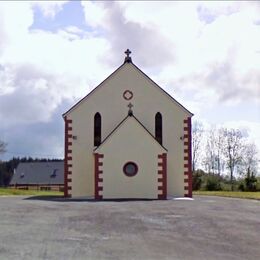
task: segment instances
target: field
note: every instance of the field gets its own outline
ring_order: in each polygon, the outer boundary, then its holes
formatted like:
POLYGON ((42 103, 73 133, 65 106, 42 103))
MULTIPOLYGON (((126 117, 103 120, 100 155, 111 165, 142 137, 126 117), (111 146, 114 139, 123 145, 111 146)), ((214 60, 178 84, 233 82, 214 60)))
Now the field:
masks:
POLYGON ((233 191, 235 192, 229 191, 193 191, 193 195, 201 195, 212 196, 229 197, 236 198, 249 199, 253 199, 260 200, 260 192, 245 192, 233 191))
MULTIPOLYGON (((235 192, 229 191, 193 191, 193 195, 217 196, 224 197, 240 198, 247 199, 253 199, 260 200, 260 192, 243 192, 233 191, 235 192)), ((27 190, 16 189, 6 188, 0 188, 0 196, 4 196, 15 195, 20 196, 18 195, 25 196, 45 196, 43 195, 50 196, 63 196, 63 192, 53 191, 47 191, 27 190)))
POLYGON ((57 195, 63 196, 63 192, 53 191, 46 191, 28 190, 15 189, 7 188, 0 188, 0 196, 18 195, 27 196, 27 195, 38 196, 44 196, 42 195, 51 196, 59 196, 57 195))

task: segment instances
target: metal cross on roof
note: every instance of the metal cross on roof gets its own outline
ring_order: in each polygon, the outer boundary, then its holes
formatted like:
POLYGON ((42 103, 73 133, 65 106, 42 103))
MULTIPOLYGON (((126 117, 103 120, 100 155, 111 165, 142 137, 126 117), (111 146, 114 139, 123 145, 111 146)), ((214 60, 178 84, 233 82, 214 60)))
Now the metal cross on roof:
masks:
POLYGON ((132 53, 131 52, 128 48, 125 52, 125 53, 127 56, 128 59, 130 57, 128 56, 132 53))
POLYGON ((129 109, 128 114, 130 116, 134 115, 133 114, 132 107, 133 109, 133 105, 134 104, 130 103, 127 105, 129 109))
POLYGON ((125 52, 126 56, 125 58, 125 62, 129 62, 127 63, 132 62, 132 60, 130 56, 131 52, 128 48, 125 52))

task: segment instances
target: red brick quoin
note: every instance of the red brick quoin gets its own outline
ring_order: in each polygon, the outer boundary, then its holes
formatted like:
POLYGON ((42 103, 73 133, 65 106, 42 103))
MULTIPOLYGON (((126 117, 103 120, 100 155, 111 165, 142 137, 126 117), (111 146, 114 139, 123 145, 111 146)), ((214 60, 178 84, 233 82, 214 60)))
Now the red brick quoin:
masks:
POLYGON ((188 117, 188 118, 184 120, 184 189, 185 191, 184 196, 187 197, 192 197, 192 162, 191 160, 192 156, 191 139, 192 141, 191 128, 191 117, 188 117))
POLYGON ((65 122, 65 143, 64 170, 64 197, 71 197, 71 178, 72 170, 71 172, 72 162, 72 121, 71 119, 67 119, 66 115, 64 118, 65 122))
POLYGON ((103 185, 102 187, 103 182, 103 178, 101 178, 101 174, 103 174, 102 168, 103 164, 103 162, 101 161, 104 157, 104 154, 94 153, 94 157, 95 169, 94 167, 95 175, 95 188, 94 186, 95 194, 95 198, 96 200, 100 200, 103 199, 103 195, 100 194, 100 191, 103 191, 103 185))
POLYGON ((158 192, 158 199, 167 199, 167 154, 165 153, 158 155, 158 192))

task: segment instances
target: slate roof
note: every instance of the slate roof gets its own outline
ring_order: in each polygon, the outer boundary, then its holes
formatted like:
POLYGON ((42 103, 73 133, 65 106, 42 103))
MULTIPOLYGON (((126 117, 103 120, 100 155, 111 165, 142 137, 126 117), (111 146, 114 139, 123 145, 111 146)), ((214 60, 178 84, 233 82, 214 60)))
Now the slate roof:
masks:
POLYGON ((51 185, 64 184, 64 163, 63 161, 59 161, 57 162, 29 162, 31 163, 25 162, 19 163, 19 164, 14 174, 10 183, 10 185, 16 185, 14 184, 23 185, 29 185, 36 184, 47 185, 51 185))

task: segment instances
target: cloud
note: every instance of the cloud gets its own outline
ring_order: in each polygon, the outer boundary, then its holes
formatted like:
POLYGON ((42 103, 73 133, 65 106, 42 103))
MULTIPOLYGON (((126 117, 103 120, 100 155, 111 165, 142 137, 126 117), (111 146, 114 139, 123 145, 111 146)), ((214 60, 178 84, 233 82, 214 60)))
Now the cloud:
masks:
POLYGON ((8 152, 5 157, 29 155, 36 156, 63 157, 63 121, 61 115, 71 107, 76 101, 89 92, 97 83, 98 79, 102 80, 108 68, 100 64, 99 58, 106 51, 107 41, 97 36, 91 36, 75 26, 71 27, 61 28, 56 33, 42 30, 31 30, 30 28, 33 23, 34 11, 30 2, 21 3, 0 3, 0 79, 0 139, 8 142, 8 152))
POLYGON ((33 1, 31 3, 34 8, 36 7, 40 9, 44 16, 50 18, 54 18, 56 14, 62 10, 64 4, 65 4, 69 1, 33 1))
POLYGON ((208 71, 203 81, 204 81, 206 86, 210 86, 214 91, 220 102, 230 101, 234 102, 238 101, 249 100, 260 100, 259 92, 260 86, 260 71, 249 70, 245 75, 239 75, 236 71, 232 64, 232 60, 228 61, 230 62, 224 63, 214 64, 208 68, 208 71))
POLYGON ((206 23, 211 23, 217 19, 220 15, 228 16, 237 12, 238 12, 241 7, 242 3, 243 2, 234 2, 230 1, 226 2, 226 1, 219 2, 215 2, 211 1, 213 2, 204 2, 198 5, 197 9, 198 15, 200 20, 206 23))
POLYGON ((260 141, 260 130, 259 132, 260 126, 260 122, 255 122, 244 120, 236 120, 238 121, 233 121, 225 122, 223 125, 223 127, 238 129, 240 129, 244 135, 246 137, 247 137, 250 142, 253 142, 257 144, 259 152, 260 150, 260 145, 259 147, 260 141))
POLYGON ((84 7, 86 23, 102 30, 104 36, 110 40, 110 53, 106 59, 103 59, 110 64, 119 64, 123 62, 122 53, 128 48, 132 50, 134 56, 133 61, 144 67, 161 68, 161 66, 174 61, 174 56, 171 50, 172 44, 165 39, 163 35, 152 27, 145 24, 141 24, 137 22, 128 20, 125 15, 127 7, 126 8, 118 2, 99 2, 95 3, 87 1, 82 3, 84 7))
POLYGON ((0 32, 5 32, 2 36, 1 42, 8 42, 0 51, 0 119, 4 120, 4 125, 26 124, 34 122, 47 122, 51 117, 53 112, 65 98, 76 101, 96 86, 98 78, 101 81, 108 69, 105 65, 101 65, 99 57, 107 50, 107 41, 103 38, 92 36, 83 33, 81 29, 74 27, 61 28, 57 33, 48 32, 41 30, 31 30, 29 29, 33 21, 33 10, 29 2, 21 3, 20 14, 17 13, 19 4, 4 4, 0 16, 3 21, 0 25, 0 32), (12 17, 19 17, 20 28, 18 29, 16 20, 12 17))
POLYGON ((28 31, 28 27, 32 24, 33 20, 33 14, 30 6, 28 2, 19 2, 19 4, 12 2, 0 2, 0 34, 1 38, 0 45, 1 48, 0 53, 1 54, 9 44, 16 41, 21 42, 25 40, 25 36, 28 31))
POLYGON ((1 131, 5 134, 1 136, 8 144, 7 153, 1 155, 1 159, 7 159, 11 157, 18 157, 28 156, 42 158, 63 158, 64 152, 64 123, 61 115, 66 109, 72 105, 72 103, 65 99, 62 103, 53 110, 51 117, 47 122, 40 122, 35 121, 28 124, 19 124, 19 123, 15 126, 3 128, 0 128, 0 135, 1 131))
POLYGON ((259 12, 255 12, 255 4, 240 2, 217 2, 213 3, 203 2, 184 3, 174 2, 168 2, 164 4, 152 2, 148 5, 144 2, 119 2, 111 4, 98 3, 100 13, 102 11, 102 19, 95 24, 101 27, 111 40, 111 44, 115 50, 122 50, 124 45, 134 49, 134 55, 141 66, 149 67, 152 74, 165 86, 171 86, 177 91, 187 91, 187 89, 194 89, 198 92, 203 92, 207 93, 213 91, 219 102, 236 101, 243 102, 243 98, 260 100, 259 91, 259 73, 256 69, 260 67, 259 53, 260 39, 259 27, 253 22, 260 19, 259 12), (205 12, 213 17, 209 23, 202 19, 205 12), (158 64, 162 65, 161 69, 152 69, 158 64))
MULTIPOLYGON (((3 127, 7 132, 9 147, 18 150, 24 145, 18 140, 26 140, 34 154, 41 146, 47 152, 43 139, 54 140, 56 135, 61 135, 55 130, 55 120, 64 112, 74 103, 96 86, 123 62, 125 48, 131 48, 133 61, 161 86, 193 112, 200 116, 204 112, 228 104, 237 107, 245 102, 260 102, 260 73, 259 75, 260 61, 259 4, 251 2, 163 2, 146 2, 122 1, 116 2, 84 1, 76 8, 84 8, 85 25, 80 28, 81 20, 73 24, 63 23, 54 30, 48 30, 48 22, 56 21, 58 26, 59 22, 55 18, 63 19, 65 10, 70 8, 66 1, 48 2, 40 1, 38 2, 0 2, 0 134, 3 127), (42 19, 46 19, 43 27, 32 26, 40 9, 42 19), (50 130, 45 133, 41 133, 38 139, 37 132, 46 127, 50 130)), ((49 145, 49 152, 56 154, 56 148, 49 145)))
POLYGON ((36 122, 47 122, 51 117, 54 110, 66 99, 74 100, 77 95, 76 89, 71 87, 75 84, 84 86, 82 79, 68 75, 63 77, 63 74, 56 74, 45 71, 32 64, 26 64, 24 63, 20 65, 13 65, 6 64, 3 69, 3 73, 0 72, 0 83, 3 87, 0 93, 0 120, 7 126, 13 126, 22 123, 26 124, 36 122), (5 75, 1 78, 1 74, 5 75))

